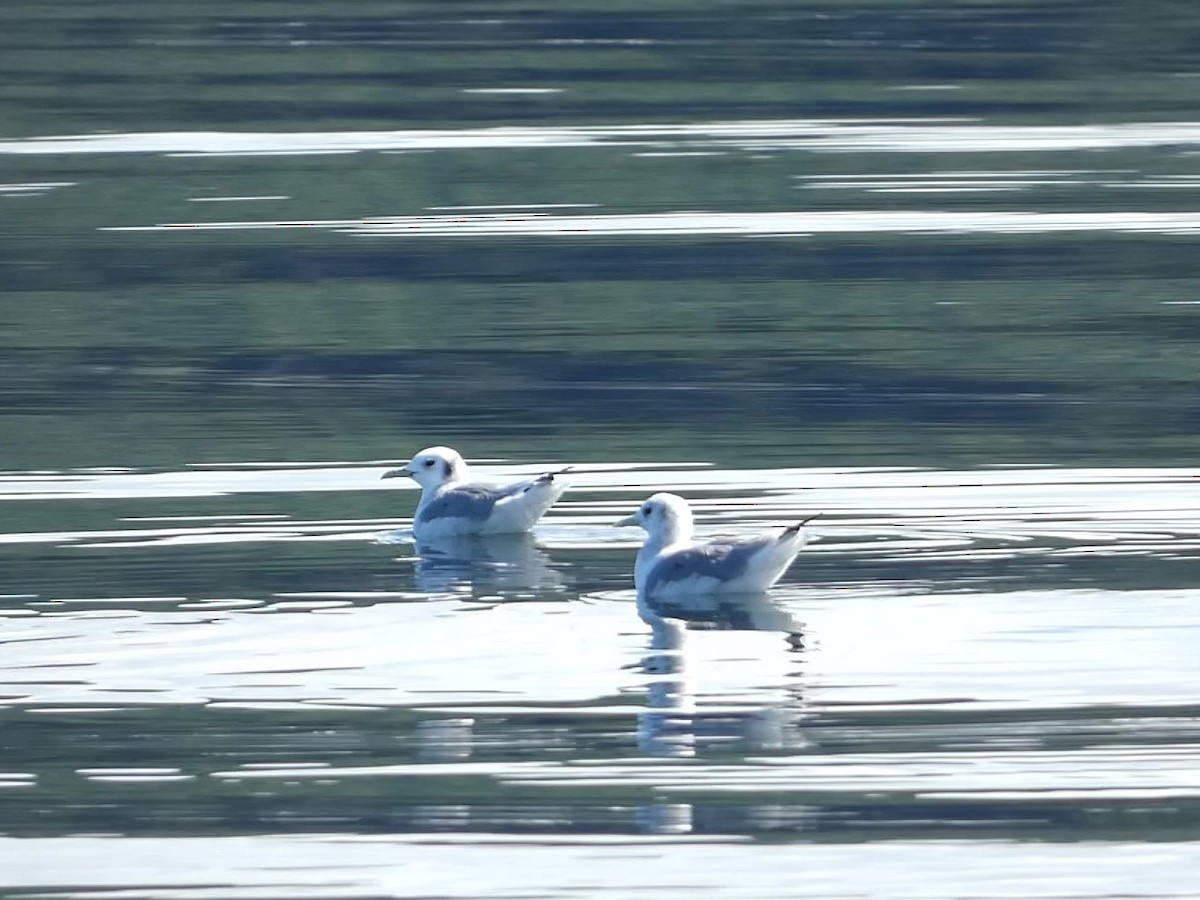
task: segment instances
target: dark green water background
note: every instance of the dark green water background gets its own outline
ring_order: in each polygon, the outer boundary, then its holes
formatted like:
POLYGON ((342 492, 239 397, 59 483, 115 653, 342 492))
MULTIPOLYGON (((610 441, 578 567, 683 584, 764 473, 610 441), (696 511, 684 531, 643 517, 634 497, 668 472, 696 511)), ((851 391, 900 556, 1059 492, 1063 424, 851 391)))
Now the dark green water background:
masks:
MULTIPOLYGON (((73 182, 40 195, 3 197, 3 404, 6 465, 15 468, 404 456, 428 434, 488 455, 519 456, 534 442, 547 456, 602 459, 656 453, 731 463, 752 446, 765 463, 971 465, 1003 462, 1188 464, 1196 455, 1196 319, 1191 307, 1163 303, 1196 300, 1193 234, 857 234, 773 239, 688 235, 539 239, 388 239, 306 230, 115 232, 98 229, 179 222, 343 220, 422 214, 432 207, 594 203, 603 212, 955 209, 1126 213, 1194 210, 1199 162, 1194 143, 1048 152, 969 141, 946 152, 816 152, 734 147, 714 156, 640 156, 612 140, 599 146, 261 156, 9 152, 0 156, 0 178, 9 183, 73 182), (1113 180, 1177 180, 1178 189, 1114 189, 1085 174, 1049 176, 1019 192, 886 193, 803 188, 830 176, 914 176, 940 171, 1114 173, 1113 180), (287 197, 239 203, 188 202, 214 196, 287 197), (660 385, 695 388, 684 404, 660 385)), ((5 4, 0 125, 7 139, 106 132, 321 132, 335 148, 339 132, 706 123, 739 120, 875 120, 959 117, 998 126, 1095 128, 1193 118, 1200 16, 1190 3, 712 3, 258 3, 5 4), (517 87, 558 93, 469 93, 517 87)))

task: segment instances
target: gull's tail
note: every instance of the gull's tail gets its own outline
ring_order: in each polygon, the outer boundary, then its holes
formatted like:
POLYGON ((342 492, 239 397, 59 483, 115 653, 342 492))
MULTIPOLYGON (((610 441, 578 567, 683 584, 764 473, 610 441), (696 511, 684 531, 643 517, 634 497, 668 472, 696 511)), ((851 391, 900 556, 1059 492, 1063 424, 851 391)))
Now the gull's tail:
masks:
POLYGON ((575 466, 568 466, 562 469, 546 473, 535 479, 538 482, 543 482, 547 483, 552 482, 557 475, 565 474, 573 470, 575 466))
POLYGON ((793 537, 798 534, 804 525, 823 514, 821 513, 816 513, 784 529, 778 540, 783 541, 793 537))

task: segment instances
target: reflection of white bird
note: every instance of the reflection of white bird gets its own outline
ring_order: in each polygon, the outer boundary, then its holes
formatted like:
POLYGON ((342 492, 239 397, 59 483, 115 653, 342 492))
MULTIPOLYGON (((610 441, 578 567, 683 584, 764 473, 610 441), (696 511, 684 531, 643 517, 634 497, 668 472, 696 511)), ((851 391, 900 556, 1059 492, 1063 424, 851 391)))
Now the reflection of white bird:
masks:
POLYGON ((692 528, 691 511, 685 499, 672 493, 655 493, 633 514, 617 522, 618 526, 641 526, 648 533, 634 566, 634 580, 638 595, 650 600, 665 600, 700 594, 751 594, 763 592, 782 577, 809 539, 803 528, 815 515, 784 529, 783 534, 767 534, 746 538, 717 539, 698 544, 691 539, 692 528))
POLYGON ((656 618, 684 621, 697 630, 771 631, 784 633, 793 646, 803 646, 803 625, 765 592, 749 593, 712 593, 649 599, 639 595, 637 600, 639 616, 651 625, 656 618))
POLYGON ((433 593, 470 589, 477 594, 503 592, 526 593, 531 590, 557 591, 563 587, 563 580, 558 571, 551 566, 549 556, 537 546, 532 536, 527 533, 454 536, 433 539, 417 540, 416 584, 420 590, 433 593))
POLYGON ((635 583, 639 596, 648 600, 667 600, 703 594, 761 593, 771 587, 784 573, 810 538, 802 526, 816 516, 811 516, 777 534, 733 539, 718 539, 703 543, 693 543, 693 517, 687 502, 679 496, 668 493, 657 493, 644 502, 636 513, 615 523, 619 525, 640 525, 649 534, 635 561, 635 583))
POLYGON ((554 478, 570 469, 563 469, 509 485, 498 486, 469 481, 469 469, 461 455, 451 448, 438 446, 422 450, 404 467, 386 472, 382 478, 411 476, 423 489, 414 517, 413 530, 417 539, 435 539, 454 535, 527 532, 559 497, 567 486, 554 478))
POLYGON ((680 758, 695 756, 695 711, 693 691, 684 674, 686 633, 683 623, 655 615, 639 608, 642 617, 651 627, 650 651, 641 664, 650 679, 647 684, 647 709, 639 712, 637 734, 639 750, 651 756, 680 758))
POLYGON ((662 603, 638 600, 638 613, 651 629, 649 649, 641 668, 648 677, 646 686, 647 708, 638 712, 638 747, 645 754, 664 757, 692 757, 708 742, 727 748, 733 739, 758 749, 802 747, 805 738, 799 733, 800 711, 789 704, 741 710, 725 709, 720 713, 706 712, 698 702, 689 678, 688 628, 697 626, 759 631, 787 631, 792 653, 802 646, 801 625, 761 594, 693 597, 688 603, 662 603))

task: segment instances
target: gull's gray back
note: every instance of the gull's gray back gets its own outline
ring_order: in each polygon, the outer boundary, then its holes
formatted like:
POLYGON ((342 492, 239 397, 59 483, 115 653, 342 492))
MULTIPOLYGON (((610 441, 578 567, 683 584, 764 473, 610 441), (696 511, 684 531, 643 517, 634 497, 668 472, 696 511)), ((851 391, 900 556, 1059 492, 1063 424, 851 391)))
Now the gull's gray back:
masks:
POLYGON ((470 484, 455 486, 441 493, 422 508, 415 519, 423 524, 441 518, 459 518, 482 521, 488 518, 497 502, 505 497, 521 493, 527 485, 523 482, 508 486, 496 486, 481 484, 470 484))
POLYGON ((666 584, 694 577, 710 577, 725 582, 738 578, 746 572, 750 558, 765 546, 775 540, 772 536, 745 539, 720 540, 690 547, 671 554, 654 566, 648 574, 645 589, 648 596, 666 584))

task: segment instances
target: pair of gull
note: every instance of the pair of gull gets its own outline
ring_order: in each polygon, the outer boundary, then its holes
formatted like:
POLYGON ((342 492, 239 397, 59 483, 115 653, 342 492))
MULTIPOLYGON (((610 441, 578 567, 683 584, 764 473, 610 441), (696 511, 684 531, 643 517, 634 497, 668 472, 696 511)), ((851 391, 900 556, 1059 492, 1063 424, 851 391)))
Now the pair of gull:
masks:
MULTIPOLYGON (((758 593, 767 590, 783 575, 809 538, 802 526, 813 517, 790 526, 778 534, 700 542, 693 541, 693 518, 686 500, 674 494, 658 492, 643 502, 636 512, 614 524, 641 526, 648 534, 635 562, 635 586, 641 598, 661 600, 716 593, 758 593)), ((566 468, 502 487, 471 481, 467 464, 455 450, 438 446, 420 451, 404 467, 384 473, 383 478, 411 476, 423 490, 414 517, 413 528, 416 539, 433 541, 468 534, 527 532, 568 487, 557 477, 570 470, 566 468)))

